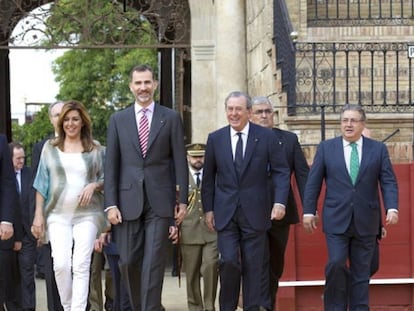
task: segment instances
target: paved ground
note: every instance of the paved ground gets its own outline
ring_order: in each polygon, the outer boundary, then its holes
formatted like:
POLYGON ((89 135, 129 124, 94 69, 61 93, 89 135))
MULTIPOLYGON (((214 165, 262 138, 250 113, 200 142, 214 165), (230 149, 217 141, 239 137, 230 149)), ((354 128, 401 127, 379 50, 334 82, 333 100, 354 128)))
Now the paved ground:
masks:
MULTIPOLYGON (((181 287, 178 286, 178 277, 171 277, 171 272, 167 270, 164 281, 164 285, 162 302, 167 311, 183 311, 188 310, 186 300, 186 284, 185 275, 182 275, 181 280, 181 287)), ((37 306, 36 311, 47 311, 47 305, 45 284, 44 280, 36 279, 36 288, 37 306)), ((217 305, 216 310, 219 309, 217 305)))
MULTIPOLYGON (((171 272, 166 272, 165 277, 164 283, 163 298, 163 304, 167 311, 182 311, 187 310, 186 297, 186 293, 185 276, 182 276, 181 281, 181 287, 178 286, 178 277, 171 277, 171 272)), ((47 305, 45 284, 44 280, 36 279, 36 290, 37 306, 36 311, 47 311, 47 305)))

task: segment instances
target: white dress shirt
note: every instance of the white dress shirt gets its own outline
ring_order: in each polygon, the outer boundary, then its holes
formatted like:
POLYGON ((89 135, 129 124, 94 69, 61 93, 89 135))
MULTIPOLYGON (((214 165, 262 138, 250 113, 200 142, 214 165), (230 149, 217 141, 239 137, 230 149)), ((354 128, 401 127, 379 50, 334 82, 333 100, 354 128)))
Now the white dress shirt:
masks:
POLYGON ((238 134, 239 132, 242 133, 241 138, 242 136, 243 146, 243 158, 245 153, 249 130, 249 121, 244 128, 240 131, 237 131, 230 127, 230 133, 232 149, 233 157, 233 161, 235 157, 236 146, 238 141, 238 134))

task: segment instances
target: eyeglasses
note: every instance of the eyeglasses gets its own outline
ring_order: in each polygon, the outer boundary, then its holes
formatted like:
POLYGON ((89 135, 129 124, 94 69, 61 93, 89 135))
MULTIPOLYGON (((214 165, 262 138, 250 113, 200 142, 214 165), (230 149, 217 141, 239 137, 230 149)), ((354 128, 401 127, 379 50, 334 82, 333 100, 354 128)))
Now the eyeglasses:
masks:
POLYGON ((360 119, 356 119, 350 118, 352 119, 344 118, 342 120, 341 118, 341 123, 347 124, 349 123, 354 124, 364 121, 360 119))
POLYGON ((264 113, 267 114, 271 114, 272 112, 272 110, 270 109, 258 109, 260 110, 255 110, 253 113, 253 114, 258 115, 260 115, 264 113))

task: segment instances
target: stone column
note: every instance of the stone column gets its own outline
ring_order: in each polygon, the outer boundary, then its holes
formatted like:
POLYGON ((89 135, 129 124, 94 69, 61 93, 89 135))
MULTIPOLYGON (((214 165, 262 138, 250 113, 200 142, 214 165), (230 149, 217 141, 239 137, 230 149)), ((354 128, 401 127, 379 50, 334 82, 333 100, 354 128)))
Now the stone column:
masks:
POLYGON ((247 68, 246 45, 245 1, 239 0, 227 0, 225 1, 214 1, 216 8, 217 41, 216 56, 216 70, 217 108, 217 127, 220 127, 228 123, 226 117, 224 109, 224 101, 227 95, 232 91, 243 91, 247 92, 247 68))
POLYGON ((247 91, 246 74, 246 56, 245 5, 243 0, 189 0, 191 15, 191 44, 192 52, 191 56, 192 76, 192 101, 191 105, 192 117, 192 142, 205 142, 209 133, 227 124, 224 108, 224 98, 232 91, 238 90, 247 91))
POLYGON ((217 128, 215 117, 216 115, 216 92, 215 69, 216 43, 216 36, 215 13, 213 1, 189 0, 191 16, 191 112, 192 134, 192 142, 198 142, 202 143, 206 142, 208 133, 217 128))

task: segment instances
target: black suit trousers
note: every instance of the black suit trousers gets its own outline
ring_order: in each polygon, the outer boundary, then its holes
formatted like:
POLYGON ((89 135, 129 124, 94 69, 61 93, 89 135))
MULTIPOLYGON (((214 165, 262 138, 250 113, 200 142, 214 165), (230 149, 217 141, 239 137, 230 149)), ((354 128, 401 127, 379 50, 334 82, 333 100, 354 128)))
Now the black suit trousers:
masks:
POLYGON ((269 247, 265 253, 263 269, 262 292, 263 299, 262 306, 272 306, 273 309, 279 284, 279 280, 282 275, 284 268, 285 256, 285 252, 288 240, 290 228, 290 224, 283 224, 283 225, 272 223, 272 227, 268 231, 268 239, 269 247))
POLYGON ((162 287, 165 269, 165 262, 168 239, 168 228, 170 219, 159 217, 148 204, 145 203, 144 212, 138 219, 130 221, 124 221, 113 228, 115 237, 115 241, 119 255, 119 266, 122 280, 123 280, 130 299, 132 310, 137 311, 161 310, 161 299, 162 287))
POLYGON ((21 281, 20 300, 20 304, 23 309, 36 309, 35 280, 35 272, 36 250, 37 244, 36 240, 34 240, 32 235, 24 231, 22 239, 22 248, 18 253, 18 257, 20 276, 21 281))
POLYGON ((347 311, 349 306, 349 311, 369 311, 369 283, 371 271, 371 263, 375 248, 376 240, 376 236, 359 236, 351 224, 349 229, 343 234, 333 234, 325 233, 328 250, 328 262, 325 268, 325 273, 326 281, 324 293, 324 300, 325 310, 347 311), (349 267, 346 265, 349 259, 349 267))
POLYGON ((239 296, 241 279, 242 279, 243 307, 244 310, 253 311, 259 310, 261 303, 261 285, 262 275, 260 272, 263 265, 265 250, 268 247, 266 231, 256 231, 250 225, 241 208, 242 207, 238 207, 232 219, 223 230, 218 231, 218 247, 220 255, 219 265, 220 285, 219 303, 221 311, 232 311, 236 310, 239 296))

